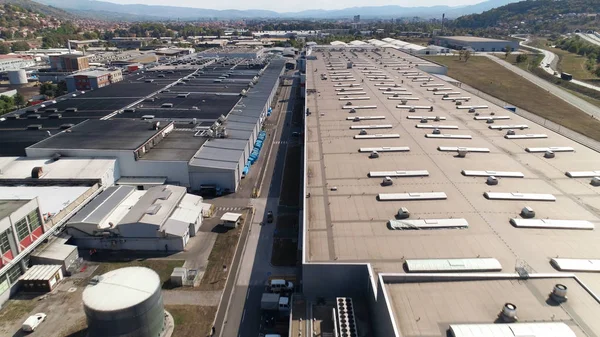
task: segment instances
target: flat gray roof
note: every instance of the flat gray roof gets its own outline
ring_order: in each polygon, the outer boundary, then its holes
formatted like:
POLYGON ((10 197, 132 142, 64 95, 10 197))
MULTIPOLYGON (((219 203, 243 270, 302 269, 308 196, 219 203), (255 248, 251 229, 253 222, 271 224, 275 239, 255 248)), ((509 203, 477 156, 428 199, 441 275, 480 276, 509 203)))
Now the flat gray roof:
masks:
POLYGON ((453 41, 470 42, 511 42, 507 40, 497 39, 487 38, 471 36, 442 36, 437 38, 453 41))
POLYGON ((99 225, 103 219, 107 216, 136 189, 136 187, 123 185, 124 186, 112 186, 108 188, 91 201, 69 220, 67 224, 82 223, 87 223, 97 225, 99 225))
MULTIPOLYGON (((331 50, 331 59, 319 52, 314 52, 318 60, 307 60, 306 89, 319 92, 307 94, 307 107, 312 113, 306 120, 306 193, 311 195, 306 200, 305 256, 308 262, 372 263, 375 272, 403 272, 404 259, 429 258, 460 258, 491 257, 498 259, 506 272, 514 271, 518 259, 537 272, 556 272, 549 262, 550 257, 599 258, 600 246, 596 244, 600 239, 600 189, 591 185, 590 178, 568 178, 564 172, 598 170, 600 166, 600 154, 573 141, 435 77, 431 83, 441 84, 472 98, 466 105, 488 105, 488 109, 477 110, 482 116, 507 115, 511 119, 490 124, 473 120, 473 113, 456 108, 455 103, 443 100, 418 82, 414 82, 393 66, 383 67, 379 56, 372 52, 353 51, 359 56, 353 62, 377 67, 418 99, 407 105, 433 106, 434 111, 398 109, 399 100, 388 100, 376 84, 380 81, 370 81, 363 72, 363 66, 346 69, 346 59, 331 50), (358 109, 355 114, 343 109, 334 86, 338 82, 320 79, 320 73, 328 72, 326 62, 336 60, 341 71, 350 71, 370 100, 352 102, 356 105, 375 105, 377 109, 358 109), (596 230, 589 231, 547 229, 520 229, 511 225, 509 219, 517 216, 526 205, 534 208, 537 219, 588 220, 596 225, 596 230), (418 230, 389 230, 386 221, 393 219, 401 206, 409 209, 411 219, 432 219, 465 218, 470 226, 466 229, 418 230), (459 130, 446 130, 442 133, 471 135, 473 139, 446 139, 424 138, 433 130, 415 128, 421 121, 407 116, 445 116, 445 121, 429 121, 427 125, 457 125, 459 130), (509 200, 494 201, 484 198, 484 191, 518 193, 546 193, 556 196, 555 202, 509 200), (444 192, 448 199, 431 201, 377 201, 378 193, 416 193, 421 192, 444 192), (400 139, 352 139, 359 131, 349 127, 369 124, 393 124, 392 129, 368 133, 398 133, 400 139), (525 178, 500 178, 497 186, 486 185, 486 177, 463 176, 461 170, 516 171, 524 173, 525 178), (392 178, 395 184, 383 187, 381 178, 368 178, 371 171, 427 170, 429 175, 425 177, 392 178), (517 134, 548 134, 546 139, 505 139, 506 130, 492 130, 487 126, 501 124, 527 124, 528 130, 515 130, 517 134), (526 147, 572 146, 575 152, 557 153, 555 158, 547 159, 540 153, 527 153, 526 147), (489 148, 490 153, 468 153, 465 158, 457 158, 455 153, 438 151, 439 146, 489 148), (369 153, 359 153, 359 148, 409 146, 410 152, 380 152, 378 159, 368 159, 369 153), (383 120, 354 122, 345 118, 355 116, 385 116, 383 120)), ((407 65, 418 58, 386 47, 381 53, 386 61, 393 59, 407 65)), ((590 286, 600 292, 600 278, 590 274, 582 274, 590 286)))
POLYGON ((171 132, 149 151, 142 156, 140 160, 174 161, 189 161, 207 140, 205 137, 198 137, 194 136, 195 132, 183 131, 175 130, 171 132))
POLYGON ((568 325, 577 337, 594 336, 600 331, 600 304, 574 279, 569 277, 557 278, 532 278, 521 281, 517 278, 494 278, 491 274, 490 277, 470 280, 447 281, 443 278, 426 282, 387 283, 385 287, 392 307, 392 311, 402 336, 445 336, 450 324, 492 324, 499 320, 498 316, 506 302, 517 305, 518 323, 553 322, 562 322, 568 325), (559 304, 549 299, 549 295, 557 282, 568 287, 567 301, 559 304))
POLYGON ((29 200, 0 200, 0 220, 3 219, 19 209, 20 208, 29 202, 29 200))

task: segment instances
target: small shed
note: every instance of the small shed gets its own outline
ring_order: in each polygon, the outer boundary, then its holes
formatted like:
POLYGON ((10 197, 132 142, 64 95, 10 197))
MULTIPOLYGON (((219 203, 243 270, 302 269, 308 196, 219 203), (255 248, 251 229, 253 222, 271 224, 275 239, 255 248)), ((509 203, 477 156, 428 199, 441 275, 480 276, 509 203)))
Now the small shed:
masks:
POLYGON ((20 278, 21 285, 25 291, 38 292, 49 292, 53 290, 64 277, 62 271, 62 265, 34 265, 23 275, 20 278))
POLYGON ((228 212, 224 214, 223 215, 220 219, 225 227, 236 228, 239 224, 241 220, 242 214, 236 213, 228 212))
POLYGON ((68 271, 72 266, 76 264, 78 258, 79 258, 77 246, 65 244, 61 241, 55 241, 35 251, 31 255, 31 260, 33 264, 40 265, 61 265, 63 275, 69 275, 68 271))

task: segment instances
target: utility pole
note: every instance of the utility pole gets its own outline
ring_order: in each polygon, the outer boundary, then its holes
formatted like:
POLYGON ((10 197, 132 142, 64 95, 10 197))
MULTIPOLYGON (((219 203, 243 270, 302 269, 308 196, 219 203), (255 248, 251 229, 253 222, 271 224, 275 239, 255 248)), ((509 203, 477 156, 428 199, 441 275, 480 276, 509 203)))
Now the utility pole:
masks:
POLYGON ((444 25, 445 13, 443 13, 442 16, 442 22, 441 35, 444 36, 444 25))

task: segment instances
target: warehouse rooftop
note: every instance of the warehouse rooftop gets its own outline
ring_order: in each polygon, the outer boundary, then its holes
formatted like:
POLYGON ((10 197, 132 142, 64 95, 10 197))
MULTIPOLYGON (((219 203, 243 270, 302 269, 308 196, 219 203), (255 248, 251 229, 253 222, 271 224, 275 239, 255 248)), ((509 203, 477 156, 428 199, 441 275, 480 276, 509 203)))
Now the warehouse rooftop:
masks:
POLYGON ((507 40, 488 38, 479 37, 471 36, 444 36, 438 38, 449 40, 459 41, 470 42, 506 42, 507 40))
POLYGON ((516 305, 517 324, 550 322, 555 323, 565 323, 577 337, 594 336, 600 329, 600 322, 597 318, 600 313, 600 305, 586 289, 572 277, 557 275, 553 277, 536 276, 525 280, 520 280, 515 276, 497 276, 492 274, 477 277, 459 276, 454 280, 444 277, 430 277, 420 281, 386 283, 385 287, 397 326, 403 336, 445 336, 450 326, 455 324, 492 325, 503 322, 501 312, 506 302, 516 305), (551 295, 556 284, 561 284, 567 287, 567 300, 559 303, 551 295))
POLYGON ((13 200, 7 199, 5 200, 0 200, 0 219, 3 219, 19 209, 20 208, 29 202, 29 200, 18 200, 20 199, 13 200))
MULTIPOLYGON (((472 97, 464 106, 488 106, 476 110, 482 120, 474 120, 475 114, 448 100, 426 85, 435 84, 464 96, 470 96, 461 89, 414 68, 405 71, 420 73, 418 82, 395 67, 402 65, 411 67, 409 55, 386 47, 381 53, 355 51, 359 58, 345 52, 355 66, 351 69, 346 68, 347 59, 339 51, 317 52, 317 60, 307 61, 307 107, 311 113, 306 119, 306 216, 304 252, 307 262, 371 263, 375 272, 404 272, 403 263, 408 259, 425 259, 490 257, 499 260, 503 271, 513 271, 519 260, 536 272, 555 272, 549 261, 550 257, 597 258, 600 254, 600 248, 594 243, 600 239, 600 231, 544 228, 541 219, 565 220, 569 227, 571 220, 581 220, 596 226, 600 223, 600 190, 589 182, 591 178, 569 178, 565 173, 569 171, 595 171, 600 165, 600 154, 586 147, 478 97, 472 97), (388 226, 403 206, 411 213, 408 221, 422 220, 413 226, 442 226, 444 219, 463 219, 469 226, 463 229, 392 230, 388 226), (509 222, 510 218, 522 219, 520 214, 526 205, 534 209, 537 228, 518 228, 509 222), (352 100, 351 91, 341 92, 350 83, 361 89, 366 100, 352 100), (514 200, 488 200, 484 192, 505 192, 514 200), (507 129, 513 129, 517 135, 541 135, 547 138, 506 139, 507 129), (331 80, 334 71, 347 72, 355 79, 343 82, 331 80), (363 127, 368 135, 399 135, 392 138, 355 139, 363 127), (556 152, 554 158, 544 158, 545 151, 555 147, 573 148, 571 152, 556 152), (396 97, 382 89, 396 85, 408 93, 396 97), (366 64, 389 78, 379 79, 364 71, 366 64), (456 154, 458 147, 472 148, 463 159, 456 154), (498 185, 487 185, 487 175, 497 175, 498 185), (523 173, 523 178, 503 177, 503 172, 523 173), (407 152, 386 152, 395 147, 408 147, 407 152), (392 186, 382 186, 383 178, 389 176, 393 182, 392 186), (353 117, 373 117, 384 119, 353 121, 353 117), (472 139, 443 138, 447 135, 468 136, 472 139), (369 125, 391 125, 383 129, 368 129, 369 125), (379 62, 390 63, 394 59, 399 65, 383 67, 379 62), (556 201, 543 201, 539 198, 550 194, 556 201), (378 158, 368 159, 373 150, 378 151, 378 158), (328 73, 330 80, 321 80, 320 73, 328 73), (420 200, 437 191, 433 200, 420 200), (401 104, 402 97, 418 99, 401 104), (327 70, 329 61, 336 65, 335 70, 327 70), (346 106, 348 101, 356 108, 354 113, 346 106), (422 117, 430 117, 426 124, 421 122, 422 117), (380 201, 389 196, 398 200, 380 201), (439 135, 431 135, 439 125, 439 135), (525 131, 514 125, 527 125, 525 131), (541 147, 543 152, 531 152, 541 147), (478 153, 477 148, 489 151, 478 153), (504 129, 490 129, 502 125, 504 129), (486 121, 496 117, 492 124, 486 121), (459 129, 441 129, 445 126, 459 129)), ((580 276, 600 290, 600 278, 587 274, 580 276)))
POLYGON ((195 132, 185 131, 181 131, 175 130, 167 135, 156 145, 141 157, 140 160, 176 161, 189 161, 207 140, 205 137, 195 136, 195 132))
POLYGON ((153 129, 153 123, 146 121, 123 119, 116 120, 88 120, 75 126, 68 130, 59 133, 36 144, 30 147, 35 148, 55 149, 58 151, 64 149, 89 149, 104 150, 108 149, 115 150, 135 150, 152 138, 163 131, 171 123, 161 125, 158 130, 153 129))

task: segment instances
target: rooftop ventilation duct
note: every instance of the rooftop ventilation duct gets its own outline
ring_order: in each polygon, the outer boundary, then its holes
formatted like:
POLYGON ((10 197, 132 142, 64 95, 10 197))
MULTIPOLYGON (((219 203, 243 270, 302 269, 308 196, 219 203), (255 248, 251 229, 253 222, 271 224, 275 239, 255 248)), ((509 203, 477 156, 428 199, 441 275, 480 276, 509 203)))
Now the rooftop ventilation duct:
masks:
POLYGON ((369 156, 369 158, 375 159, 373 158, 379 158, 379 153, 376 151, 372 151, 369 156))
POLYGON ((351 103, 350 101, 345 104, 347 106, 351 106, 352 105, 352 101, 351 103))
POLYGON ((513 129, 509 129, 506 134, 507 135, 515 135, 515 131, 513 129))
POLYGON ((437 128, 435 128, 432 132, 432 134, 441 134, 440 130, 437 128))
POLYGON ((591 181, 591 185, 594 186, 600 186, 600 177, 593 177, 591 181))
POLYGON ((399 209, 396 215, 396 219, 400 220, 409 218, 410 214, 407 208, 403 207, 399 209))
POLYGON ((360 130, 359 135, 367 135, 367 131, 365 129, 361 129, 361 132, 360 130))
POLYGON ((428 123, 428 120, 425 118, 424 118, 420 120, 420 123, 428 123))
POLYGON ((356 111, 353 107, 349 112, 350 113, 356 113, 356 111))
POLYGON ((526 219, 533 218, 535 217, 535 212, 531 207, 527 206, 523 208, 520 214, 522 217, 526 219))
POLYGON ((387 177, 383 178, 381 185, 384 186, 389 186, 393 185, 393 181, 391 177, 387 177))
POLYGON ((456 101, 455 105, 456 104, 458 106, 462 105, 462 101, 456 101))
POLYGON ((43 168, 41 167, 34 167, 31 172, 31 178, 36 179, 40 178, 43 174, 43 168))
POLYGON ((465 148, 459 147, 457 150, 457 155, 459 158, 463 158, 467 156, 468 150, 465 148))
POLYGON ((439 116, 435 116, 434 121, 436 121, 437 122, 441 120, 441 117, 439 116))
POLYGON ((500 319, 505 322, 515 322, 518 320, 517 315, 517 306, 511 303, 505 303, 499 316, 500 319))
POLYGON ((478 116, 481 114, 479 112, 474 112, 476 113, 473 115, 478 116))
POLYGON ((556 284, 553 289, 550 295, 550 298, 559 303, 561 303, 567 301, 567 286, 566 286, 562 284, 556 284))
POLYGON ((494 119, 490 118, 486 120, 486 123, 489 124, 493 124, 494 123, 494 119))
POLYGON ((548 150, 544 153, 544 157, 550 159, 550 158, 554 158, 555 157, 555 153, 553 151, 549 150, 548 150))
POLYGON ((497 185, 498 183, 498 179, 494 176, 489 176, 487 179, 487 184, 490 185, 497 185))
POLYGON ((354 117, 353 121, 356 122, 360 121, 360 117, 356 116, 358 117, 354 117))

